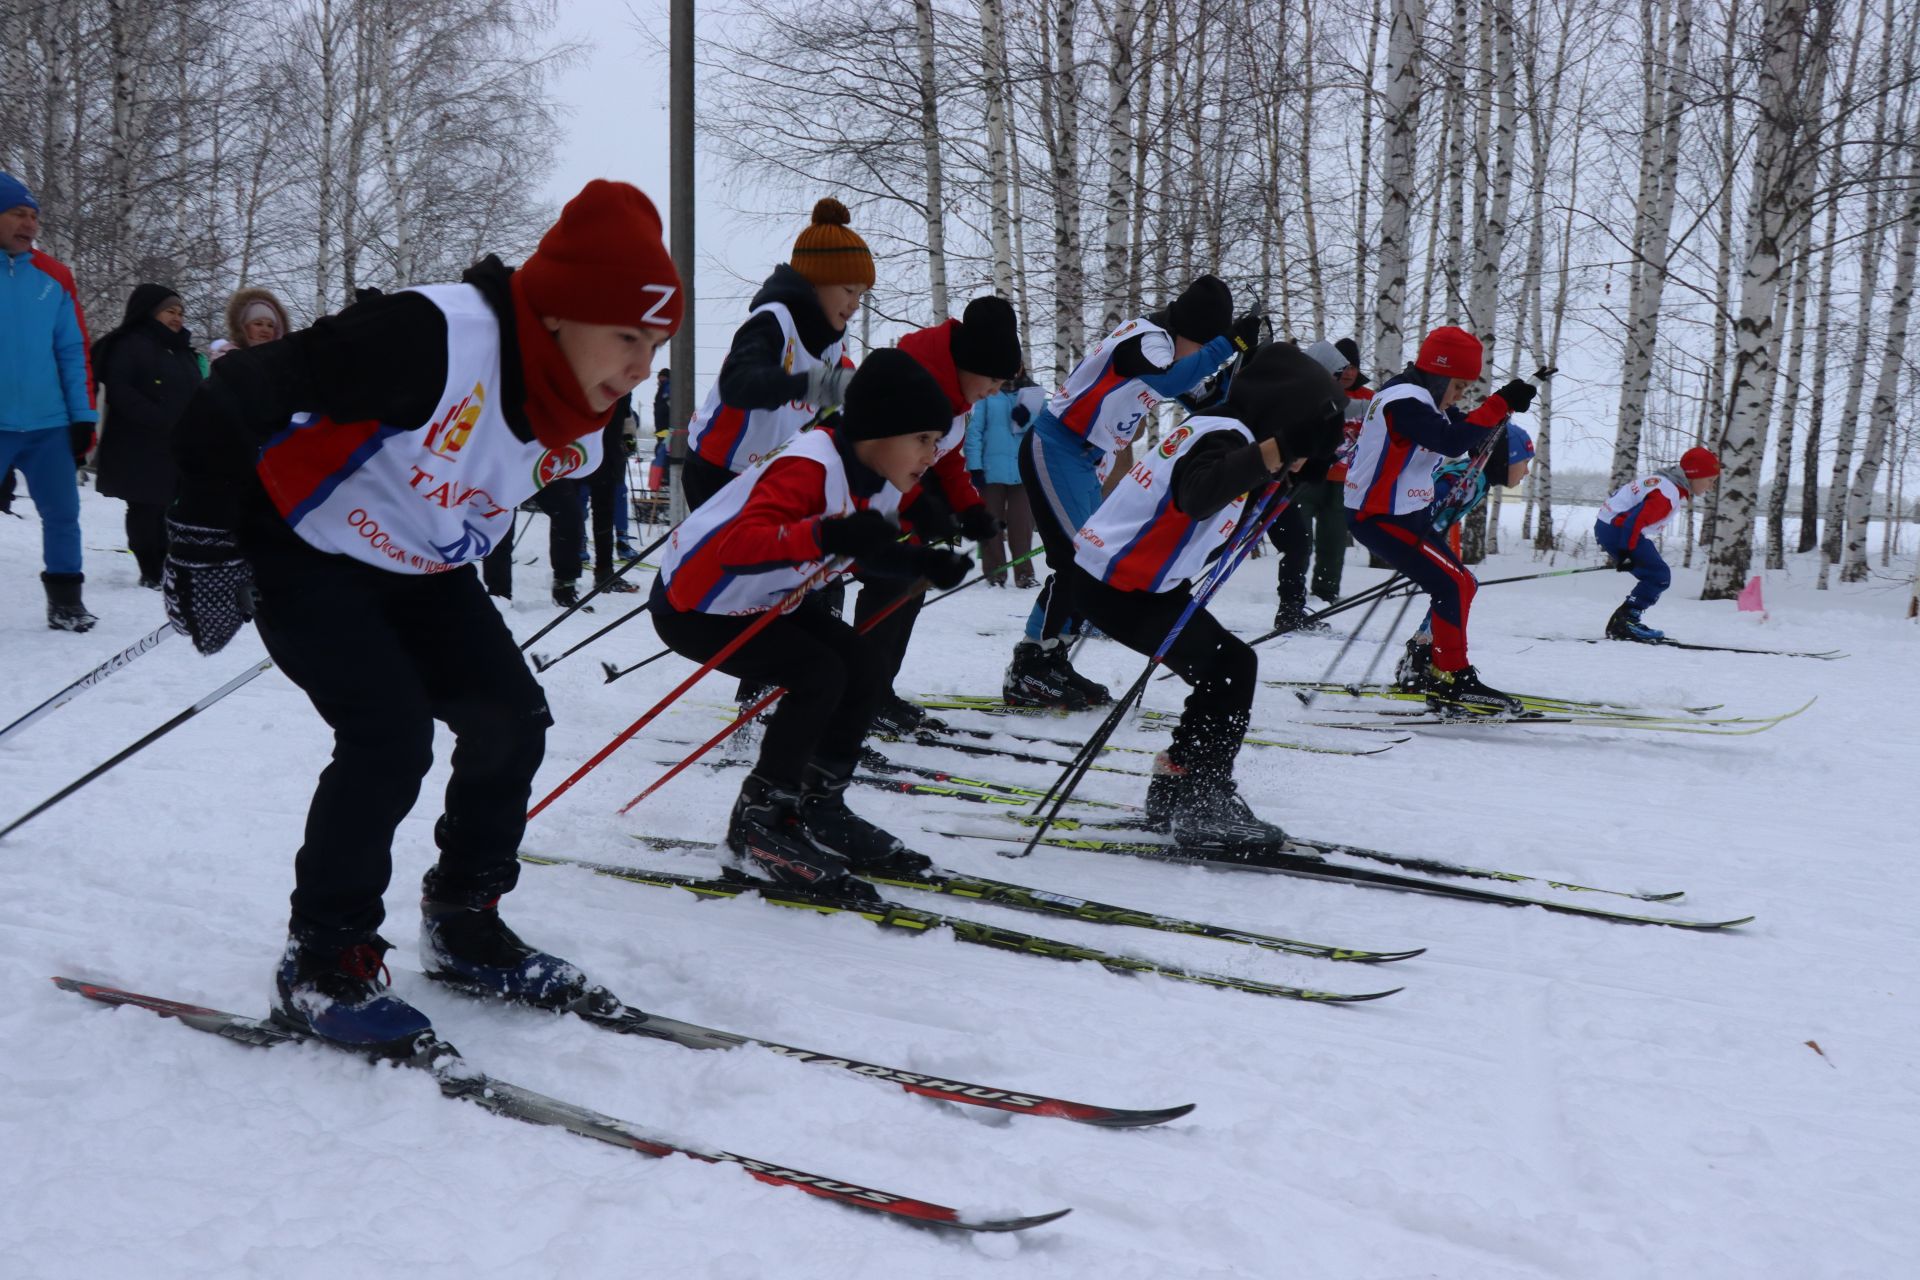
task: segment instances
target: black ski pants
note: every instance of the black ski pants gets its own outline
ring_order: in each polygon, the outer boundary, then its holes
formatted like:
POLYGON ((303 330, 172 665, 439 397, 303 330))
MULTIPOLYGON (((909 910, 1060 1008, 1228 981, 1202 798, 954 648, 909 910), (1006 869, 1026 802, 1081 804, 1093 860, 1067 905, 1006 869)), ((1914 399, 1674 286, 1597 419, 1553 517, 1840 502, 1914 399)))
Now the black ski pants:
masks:
MULTIPOLYGON (((1192 687, 1174 734, 1169 754, 1176 765, 1230 775, 1249 721, 1258 674, 1258 659, 1251 647, 1230 632, 1203 607, 1190 616, 1163 662, 1192 687)), ((1101 583, 1074 563, 1066 573, 1073 608, 1111 638, 1143 655, 1151 656, 1163 642, 1191 598, 1189 587, 1166 592, 1120 590, 1101 583)))
POLYGON ((917 591, 868 630, 868 622, 893 604, 913 585, 911 580, 894 577, 876 578, 860 577, 861 588, 855 602, 853 623, 874 652, 882 698, 892 690, 926 597, 924 591, 917 591))
POLYGON ((1313 548, 1312 534, 1308 516, 1295 504, 1291 502, 1268 524, 1267 535, 1269 540, 1279 553, 1279 562, 1277 583, 1279 603, 1283 608, 1302 609, 1306 598, 1309 566, 1313 548))
POLYGON ((128 501, 125 519, 125 529, 129 549, 136 559, 141 579, 158 583, 162 578, 169 539, 166 518, 166 503, 140 503, 128 501))
POLYGON ((544 694, 472 567, 424 576, 393 573, 283 537, 246 547, 260 595, 257 622, 267 651, 334 731, 334 751, 313 796, 295 868, 291 931, 326 943, 349 943, 378 928, 384 917, 382 898, 391 878, 393 832, 415 804, 422 780, 432 764, 435 720, 453 730, 452 772, 435 836, 440 852, 432 877, 435 898, 480 903, 513 888, 533 777, 543 758, 546 731, 552 722, 544 694))
MULTIPOLYGON (((799 790, 807 764, 816 760, 831 767, 852 767, 885 687, 881 677, 882 663, 869 641, 829 611, 816 591, 797 609, 772 621, 722 663, 719 670, 763 686, 786 688, 769 721, 754 772, 771 785, 799 790)), ((648 610, 659 638, 680 655, 704 664, 756 621, 759 615, 735 616, 676 610, 668 603, 665 589, 656 578, 648 610)))

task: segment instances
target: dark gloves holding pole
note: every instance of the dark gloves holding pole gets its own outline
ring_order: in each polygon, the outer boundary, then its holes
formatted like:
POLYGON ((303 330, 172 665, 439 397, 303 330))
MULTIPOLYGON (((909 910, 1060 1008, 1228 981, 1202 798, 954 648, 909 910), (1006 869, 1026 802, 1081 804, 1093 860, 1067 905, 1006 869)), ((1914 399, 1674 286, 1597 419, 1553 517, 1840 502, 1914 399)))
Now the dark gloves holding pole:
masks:
POLYGON ((251 570, 240 551, 235 535, 229 530, 183 523, 169 518, 170 541, 162 580, 166 614, 178 631, 189 636, 200 653, 210 656, 222 649, 254 614, 254 596, 251 570))
POLYGON ((973 542, 987 542, 997 537, 1005 526, 982 504, 970 508, 960 514, 958 518, 958 531, 973 542))
POLYGON ((1512 379, 1495 392, 1506 404, 1510 412, 1523 414, 1528 412, 1537 394, 1537 388, 1524 380, 1512 379))
POLYGON ((817 538, 822 549, 827 555, 861 558, 892 545, 901 537, 899 528, 883 514, 873 510, 861 510, 845 516, 829 517, 820 520, 817 538))

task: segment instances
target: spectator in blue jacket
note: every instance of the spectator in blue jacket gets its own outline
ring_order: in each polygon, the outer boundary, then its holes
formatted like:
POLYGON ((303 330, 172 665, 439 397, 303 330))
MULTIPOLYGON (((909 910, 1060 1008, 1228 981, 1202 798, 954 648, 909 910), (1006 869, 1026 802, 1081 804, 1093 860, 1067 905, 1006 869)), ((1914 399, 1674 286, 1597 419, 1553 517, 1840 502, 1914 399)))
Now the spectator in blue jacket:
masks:
POLYGON ((84 607, 77 466, 92 446, 96 421, 84 318, 71 273, 64 265, 34 247, 40 210, 31 192, 11 174, 0 171, 0 308, 0 475, 16 467, 22 472, 43 526, 43 578, 49 627, 84 633, 98 620, 84 607))
MULTIPOLYGON (((1006 587, 1008 575, 997 571, 1007 562, 1009 540, 1015 557, 1030 553, 1034 528, 1030 505, 1020 474, 1018 456, 1020 441, 1028 429, 1037 406, 1046 402, 1023 372, 1017 379, 1003 384, 999 390, 978 402, 971 412, 965 442, 965 462, 975 486, 985 500, 988 512, 1003 526, 1004 532, 980 544, 983 571, 990 586, 1006 587), (1022 396, 1020 383, 1034 390, 1034 395, 1022 396)), ((1029 560, 1014 566, 1013 575, 1019 587, 1027 590, 1035 585, 1035 573, 1029 560)))

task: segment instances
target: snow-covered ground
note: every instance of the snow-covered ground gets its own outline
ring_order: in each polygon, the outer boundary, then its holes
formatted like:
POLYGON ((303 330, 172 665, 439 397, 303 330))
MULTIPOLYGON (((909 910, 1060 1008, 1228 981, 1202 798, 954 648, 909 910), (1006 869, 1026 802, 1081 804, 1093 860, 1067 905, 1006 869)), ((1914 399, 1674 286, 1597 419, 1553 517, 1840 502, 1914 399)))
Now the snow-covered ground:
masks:
MULTIPOLYGON (((1474 611, 1475 658, 1492 684, 1538 692, 1776 712, 1819 698, 1809 712, 1759 736, 1721 739, 1570 727, 1433 729, 1372 759, 1249 748, 1241 772, 1258 808, 1303 834, 1628 888, 1689 891, 1676 911, 1758 919, 1722 936, 1635 927, 1359 888, 1044 850, 1022 863, 920 829, 988 824, 981 807, 856 791, 854 803, 950 866, 1166 912, 1354 946, 1430 948, 1420 959, 1371 969, 904 896, 1050 936, 1276 981, 1403 994, 1351 1009, 1296 1004, 1014 955, 741 901, 715 903, 567 869, 527 868, 508 919, 638 1003, 689 1020, 874 1060, 1123 1106, 1200 1105, 1164 1129, 1121 1132, 959 1111, 759 1050, 703 1054, 465 1000, 425 985, 413 969, 413 888, 427 864, 445 759, 398 838, 389 927, 397 985, 485 1070, 648 1127, 974 1210, 1075 1213, 1015 1239, 916 1232, 691 1160, 648 1160, 441 1101, 430 1080, 305 1047, 264 1054, 58 992, 46 977, 68 973, 247 1013, 265 1009, 305 806, 329 738, 297 689, 272 672, 0 844, 0 1275, 8 1277, 880 1277, 1605 1277, 1888 1277, 1912 1273, 1920 1182, 1920 925, 1920 630, 1898 619, 1905 588, 1887 580, 1817 595, 1799 565, 1768 580, 1769 620, 1698 600, 1699 571, 1685 571, 1654 619, 1682 639, 1850 653, 1829 663, 1534 640, 1597 632, 1625 580, 1606 572, 1488 589, 1474 611)), ((0 720, 9 721, 161 620, 120 545, 121 505, 85 492, 91 635, 53 634, 41 620, 36 523, 0 517, 0 720)), ((212 660, 172 641, 0 749, 0 820, 9 819, 262 656, 251 630, 212 660)), ((648 852, 630 832, 717 839, 739 772, 695 768, 624 819, 613 811, 683 751, 647 732, 533 823, 528 848, 698 872, 705 855, 648 852)), ((658 647, 640 621, 543 676, 558 719, 535 794, 543 794, 688 671, 676 658, 608 687, 597 660, 633 661, 658 647)), ((1030 595, 977 588, 925 614, 901 689, 992 691, 1030 595)), ((1273 559, 1247 565, 1218 611, 1246 634, 1270 621, 1273 559)), ((1339 638, 1297 637, 1262 648, 1264 675, 1317 678, 1339 638)), ((732 682, 713 681, 656 723, 663 738, 705 737, 732 682)), ((1263 688, 1255 723, 1275 735, 1324 742, 1362 738, 1308 728, 1290 695, 1263 688)), ((523 636, 552 616, 542 566, 522 568, 513 625, 523 636)), ((1039 768, 904 749, 899 754, 993 779, 1041 780, 1039 768)), ((1122 686, 1141 660, 1096 641, 1081 666, 1122 686)), ((1094 774, 1087 795, 1137 800, 1139 779, 1094 774)), ((541 642, 552 653, 611 617, 605 608, 541 642)), ((1546 567, 1512 553, 1482 577, 1546 567)), ((1378 580, 1355 551, 1347 589, 1378 580)), ((1363 640, 1342 669, 1356 677, 1374 650, 1363 640)), ((1172 683, 1153 685, 1152 705, 1177 706, 1172 683)), ((1084 734, 1090 715, 1048 729, 1084 734)))

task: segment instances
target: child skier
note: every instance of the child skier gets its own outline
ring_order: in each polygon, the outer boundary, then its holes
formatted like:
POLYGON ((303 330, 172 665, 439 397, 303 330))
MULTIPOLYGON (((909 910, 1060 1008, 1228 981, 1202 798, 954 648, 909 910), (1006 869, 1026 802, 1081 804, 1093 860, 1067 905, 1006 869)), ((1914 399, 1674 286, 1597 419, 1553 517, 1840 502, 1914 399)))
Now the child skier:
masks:
MULTIPOLYGON (((1536 450, 1530 434, 1510 419, 1505 425, 1504 439, 1496 438, 1484 467, 1476 467, 1465 458, 1450 460, 1435 469, 1435 498, 1430 510, 1433 527, 1443 540, 1449 540, 1450 531, 1484 501, 1489 491, 1489 475, 1500 477, 1502 486, 1510 488, 1524 482, 1536 450)), ((1396 686, 1408 692, 1422 692, 1432 659, 1433 612, 1430 607, 1396 667, 1396 686)))
POLYGON ((1034 423, 1020 446, 1021 472, 1053 576, 1033 608, 1003 682, 1003 696, 1010 705, 1078 709, 1111 701, 1108 690, 1072 669, 1063 637, 1071 611, 1058 585, 1059 567, 1074 563, 1074 535, 1101 502, 1099 463, 1127 448, 1144 417, 1163 400, 1188 393, 1212 375, 1237 351, 1248 351, 1258 340, 1260 320, 1252 314, 1233 321, 1231 290, 1216 277, 1200 276, 1165 309, 1129 321, 1100 341, 1074 369, 1034 423))
MULTIPOLYGON (((983 296, 968 303, 962 318, 904 335, 897 346, 912 357, 939 383, 954 416, 938 447, 936 463, 917 489, 902 500, 902 513, 919 541, 932 544, 963 536, 979 544, 997 538, 1001 527, 967 473, 964 447, 972 407, 1020 370, 1022 359, 1013 305, 997 296, 983 296)), ((909 733, 921 727, 939 727, 920 707, 899 697, 893 686, 919 613, 923 597, 918 592, 866 633, 882 663, 883 691, 877 713, 876 728, 887 733, 909 733)), ((855 604, 854 625, 861 626, 898 597, 901 583, 866 581, 855 604)))
POLYGON ((841 413, 832 426, 805 431, 761 458, 683 522, 672 534, 651 599, 651 617, 661 639, 678 653, 702 663, 711 659, 770 608, 787 611, 718 665, 719 669, 756 683, 788 689, 767 724, 758 759, 733 807, 725 840, 743 868, 770 880, 871 900, 873 891, 850 872, 921 870, 929 861, 848 809, 844 795, 885 681, 876 648, 811 595, 797 606, 788 602, 797 590, 817 591, 852 559, 867 572, 954 586, 972 566, 969 558, 950 551, 902 543, 894 517, 902 495, 924 480, 953 416, 947 397, 932 376, 902 351, 880 350, 869 356, 847 387, 841 413))
POLYGON ((1435 470, 1441 459, 1491 449, 1510 413, 1528 410, 1536 388, 1518 379, 1509 381, 1469 416, 1452 406, 1480 374, 1483 350, 1479 339, 1461 329, 1447 325, 1426 335, 1411 366, 1390 380, 1370 402, 1344 487, 1348 521, 1356 539, 1427 593, 1432 604, 1433 640, 1431 660, 1417 681, 1433 707, 1443 713, 1514 714, 1522 709, 1518 699, 1484 685, 1467 659, 1466 625, 1475 589, 1475 579, 1434 527, 1435 470))
POLYGON ((826 197, 815 204, 810 225, 797 237, 790 263, 777 266, 752 299, 748 320, 736 331, 713 388, 689 425, 686 456, 681 478, 690 510, 702 505, 729 482, 825 411, 840 405, 852 367, 844 352, 846 328, 875 279, 872 255, 863 239, 850 229, 851 214, 840 201, 826 197))
MULTIPOLYGON (((1129 470, 1076 536, 1073 562, 1064 572, 1073 607, 1108 635, 1144 655, 1156 652, 1191 599, 1190 584, 1221 551, 1243 520, 1263 520, 1272 499, 1269 485, 1313 460, 1329 462, 1340 443, 1343 399, 1326 370, 1290 343, 1261 345, 1233 377, 1223 404, 1187 420, 1129 470)), ((1284 831, 1254 816, 1237 791, 1232 770, 1246 730, 1258 674, 1256 654, 1203 608, 1194 612, 1167 653, 1164 663, 1193 687, 1168 750, 1157 759, 1147 798, 1148 817, 1183 844, 1231 847, 1285 840, 1284 831)))
POLYGON ((1643 623, 1642 612, 1656 603, 1671 583, 1671 571, 1648 535, 1661 526, 1677 511, 1679 501, 1711 490, 1721 470, 1718 456, 1703 447, 1687 449, 1678 464, 1623 486, 1602 505, 1595 526, 1595 538, 1617 571, 1631 572, 1638 582, 1625 601, 1612 613, 1605 628, 1605 638, 1650 643, 1664 639, 1664 633, 1643 623))
POLYGON ((274 1020, 344 1047, 404 1055, 430 1027, 426 1017, 386 988, 380 934, 394 832, 432 763, 433 721, 444 721, 456 734, 444 811, 434 829, 440 857, 423 881, 420 959, 429 976, 475 993, 560 1008, 590 993, 578 968, 524 943, 501 921, 496 904, 517 883, 517 845, 551 717, 543 694, 471 567, 511 526, 517 506, 542 486, 595 465, 611 407, 647 375, 653 354, 679 324, 683 296, 654 205, 631 185, 594 180, 575 196, 518 271, 490 256, 464 274, 463 281, 368 297, 279 341, 226 354, 174 432, 180 472, 164 586, 168 614, 203 654, 217 652, 255 612, 266 650, 335 731, 334 756, 320 777, 296 863, 289 940, 277 969, 274 1020))

